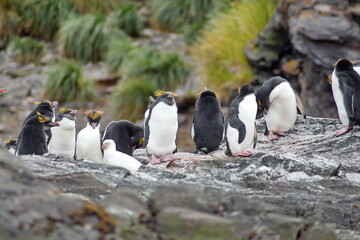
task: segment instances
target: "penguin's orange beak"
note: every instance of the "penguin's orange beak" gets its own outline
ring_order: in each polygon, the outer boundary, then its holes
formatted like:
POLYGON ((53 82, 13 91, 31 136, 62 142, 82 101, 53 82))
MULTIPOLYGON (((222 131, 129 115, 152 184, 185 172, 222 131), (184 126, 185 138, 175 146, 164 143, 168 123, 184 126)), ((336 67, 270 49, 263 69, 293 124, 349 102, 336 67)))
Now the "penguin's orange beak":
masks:
POLYGON ((93 123, 91 123, 92 128, 95 129, 97 125, 94 121, 93 123))
POLYGON ((102 145, 102 150, 108 149, 107 148, 107 144, 106 143, 102 145))
POLYGON ((6 92, 8 90, 6 89, 0 89, 0 94, 2 92, 6 92))

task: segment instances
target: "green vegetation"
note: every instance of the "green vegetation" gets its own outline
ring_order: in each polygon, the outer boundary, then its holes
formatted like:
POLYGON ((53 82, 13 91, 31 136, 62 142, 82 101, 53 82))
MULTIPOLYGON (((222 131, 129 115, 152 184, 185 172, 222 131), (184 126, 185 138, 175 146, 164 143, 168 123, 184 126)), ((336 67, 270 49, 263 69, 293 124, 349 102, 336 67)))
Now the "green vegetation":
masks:
POLYGON ((77 12, 81 14, 92 13, 108 13, 112 11, 112 10, 116 8, 121 0, 69 0, 71 3, 75 8, 77 12))
POLYGON ((96 93, 90 81, 84 78, 81 67, 81 64, 73 61, 63 61, 58 65, 53 68, 49 73, 45 84, 44 91, 44 97, 48 99, 55 99, 62 103, 76 101, 87 101, 92 100, 96 97, 96 93))
POLYGON ((182 84, 186 79, 190 71, 189 68, 179 56, 178 54, 172 53, 160 53, 159 50, 154 49, 150 48, 140 47, 130 52, 128 58, 126 58, 121 67, 121 72, 126 80, 128 78, 142 79, 146 79, 152 81, 155 85, 157 87, 161 89, 175 89, 176 86, 182 84))
POLYGON ((20 18, 18 10, 20 5, 18 0, 0 0, 0 38, 1 40, 6 42, 13 36, 17 34, 22 30, 19 26, 20 18))
POLYGON ((23 34, 32 36, 33 37, 45 40, 52 40, 54 36, 57 32, 60 26, 61 22, 69 16, 72 11, 72 7, 67 0, 45 0, 25 0, 20 10, 22 19, 23 34))
POLYGON ((142 16, 139 11, 137 6, 130 2, 125 2, 127 3, 120 4, 118 8, 109 15, 107 19, 108 26, 113 29, 119 29, 123 31, 127 34, 134 37, 139 36, 141 31, 144 27, 144 20, 142 16))
POLYGON ((35 63, 39 63, 44 54, 44 44, 41 42, 32 39, 27 37, 22 37, 24 38, 15 37, 9 44, 7 48, 8 53, 15 62, 20 62, 18 63, 24 64, 32 62, 35 63))
POLYGON ((59 35, 60 41, 60 47, 62 54, 66 57, 73 58, 81 61, 85 63, 91 61, 96 62, 102 60, 106 52, 109 39, 109 34, 105 30, 103 26, 104 24, 104 17, 101 15, 85 15, 73 18, 72 18, 63 23, 61 27, 59 35))
POLYGON ((114 92, 113 92, 111 101, 112 105, 112 110, 114 117, 120 119, 125 118, 130 120, 135 121, 144 117, 145 110, 148 103, 148 97, 153 95, 156 89, 156 87, 153 82, 143 79, 129 79, 126 81, 121 81, 114 92))
POLYGON ((106 63, 109 69, 112 73, 118 72, 121 65, 125 58, 133 48, 131 41, 127 40, 128 39, 116 38, 117 39, 113 38, 110 42, 109 49, 106 56, 106 63))
POLYGON ((199 67, 200 72, 207 86, 214 88, 220 87, 224 89, 248 83, 254 75, 254 74, 243 52, 244 47, 250 44, 264 28, 274 13, 276 6, 277 0, 244 0, 239 3, 234 4, 226 13, 218 13, 215 17, 211 19, 208 25, 201 35, 197 42, 191 49, 191 53, 194 58, 196 63, 199 67))

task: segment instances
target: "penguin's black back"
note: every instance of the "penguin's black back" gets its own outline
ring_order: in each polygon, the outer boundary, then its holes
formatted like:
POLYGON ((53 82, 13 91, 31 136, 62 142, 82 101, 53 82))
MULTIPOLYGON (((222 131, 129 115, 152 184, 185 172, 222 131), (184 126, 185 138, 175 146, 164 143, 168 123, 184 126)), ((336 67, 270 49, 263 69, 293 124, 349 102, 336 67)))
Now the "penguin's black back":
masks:
POLYGON ((43 155, 43 154, 48 152, 44 129, 42 125, 38 120, 38 117, 42 117, 43 116, 37 115, 28 119, 24 124, 20 133, 21 137, 17 145, 17 151, 18 155, 24 155, 28 154, 43 155))
POLYGON ((343 94, 345 108, 349 118, 351 126, 360 124, 360 76, 353 68, 352 64, 349 60, 343 59, 339 60, 335 67, 335 74, 339 80, 339 84, 340 90, 343 94))
POLYGON ((195 141, 197 151, 201 150, 207 153, 218 149, 221 142, 223 138, 224 128, 224 119, 220 104, 216 97, 214 93, 210 91, 204 91, 200 96, 195 105, 195 110, 193 119, 194 131, 194 143, 195 141))
POLYGON ((110 122, 106 128, 106 132, 104 134, 103 140, 110 139, 114 140, 116 146, 116 150, 127 154, 131 156, 133 152, 133 147, 139 147, 141 139, 144 137, 144 131, 142 128, 127 120, 116 121, 110 122))

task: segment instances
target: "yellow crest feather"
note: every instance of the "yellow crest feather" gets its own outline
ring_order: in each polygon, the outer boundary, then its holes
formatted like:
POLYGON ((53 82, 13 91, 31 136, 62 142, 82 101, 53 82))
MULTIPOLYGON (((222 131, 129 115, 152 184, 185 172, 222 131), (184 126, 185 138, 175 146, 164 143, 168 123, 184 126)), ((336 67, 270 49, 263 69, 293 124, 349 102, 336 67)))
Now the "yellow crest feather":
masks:
POLYGON ((158 97, 166 94, 172 94, 174 96, 179 96, 173 91, 168 91, 160 90, 156 90, 154 95, 158 97))
POLYGON ((43 115, 39 112, 35 113, 38 115, 43 115))
POLYGON ((69 112, 73 110, 73 109, 64 108, 60 108, 59 111, 62 113, 69 112))
POLYGON ((50 119, 47 117, 43 117, 39 116, 38 119, 38 120, 40 123, 44 123, 50 119))
POLYGON ((89 110, 84 113, 90 117, 90 118, 94 120, 98 118, 99 117, 104 114, 104 111, 98 111, 94 112, 91 110, 89 110))

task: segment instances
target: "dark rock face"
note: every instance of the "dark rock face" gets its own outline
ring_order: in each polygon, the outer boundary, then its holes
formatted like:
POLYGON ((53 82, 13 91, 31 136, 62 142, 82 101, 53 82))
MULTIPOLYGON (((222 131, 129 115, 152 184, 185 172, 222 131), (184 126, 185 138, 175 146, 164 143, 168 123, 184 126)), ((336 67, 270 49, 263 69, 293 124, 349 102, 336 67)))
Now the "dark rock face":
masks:
POLYGON ((244 50, 251 64, 259 71, 259 78, 261 82, 274 75, 280 75, 290 80, 300 93, 308 110, 308 114, 313 116, 336 117, 337 113, 330 86, 326 81, 333 70, 333 65, 339 58, 346 58, 352 60, 360 60, 360 28, 359 24, 360 8, 357 1, 344 0, 340 1, 322 0, 311 0, 307 1, 299 0, 292 1, 286 0, 280 0, 277 12, 267 27, 251 45, 244 50))
MULTIPOLYGON (((173 155, 174 161, 168 165, 147 165, 134 175, 130 175, 125 169, 84 161, 78 161, 53 155, 35 156, 23 156, 18 160, 0 151, 0 234, 9 239, 172 239, 316 239, 360 239, 360 167, 359 163, 360 141, 360 131, 357 127, 351 132, 338 138, 331 137, 342 126, 334 119, 311 118, 303 119, 300 115, 295 126, 284 138, 270 143, 264 135, 259 133, 256 153, 250 158, 231 158, 224 155, 224 149, 203 155, 180 152, 173 155)), ((141 149, 134 152, 134 156, 145 163, 145 152, 141 149)), ((259 132, 264 132, 264 122, 260 119, 257 123, 259 132)))

